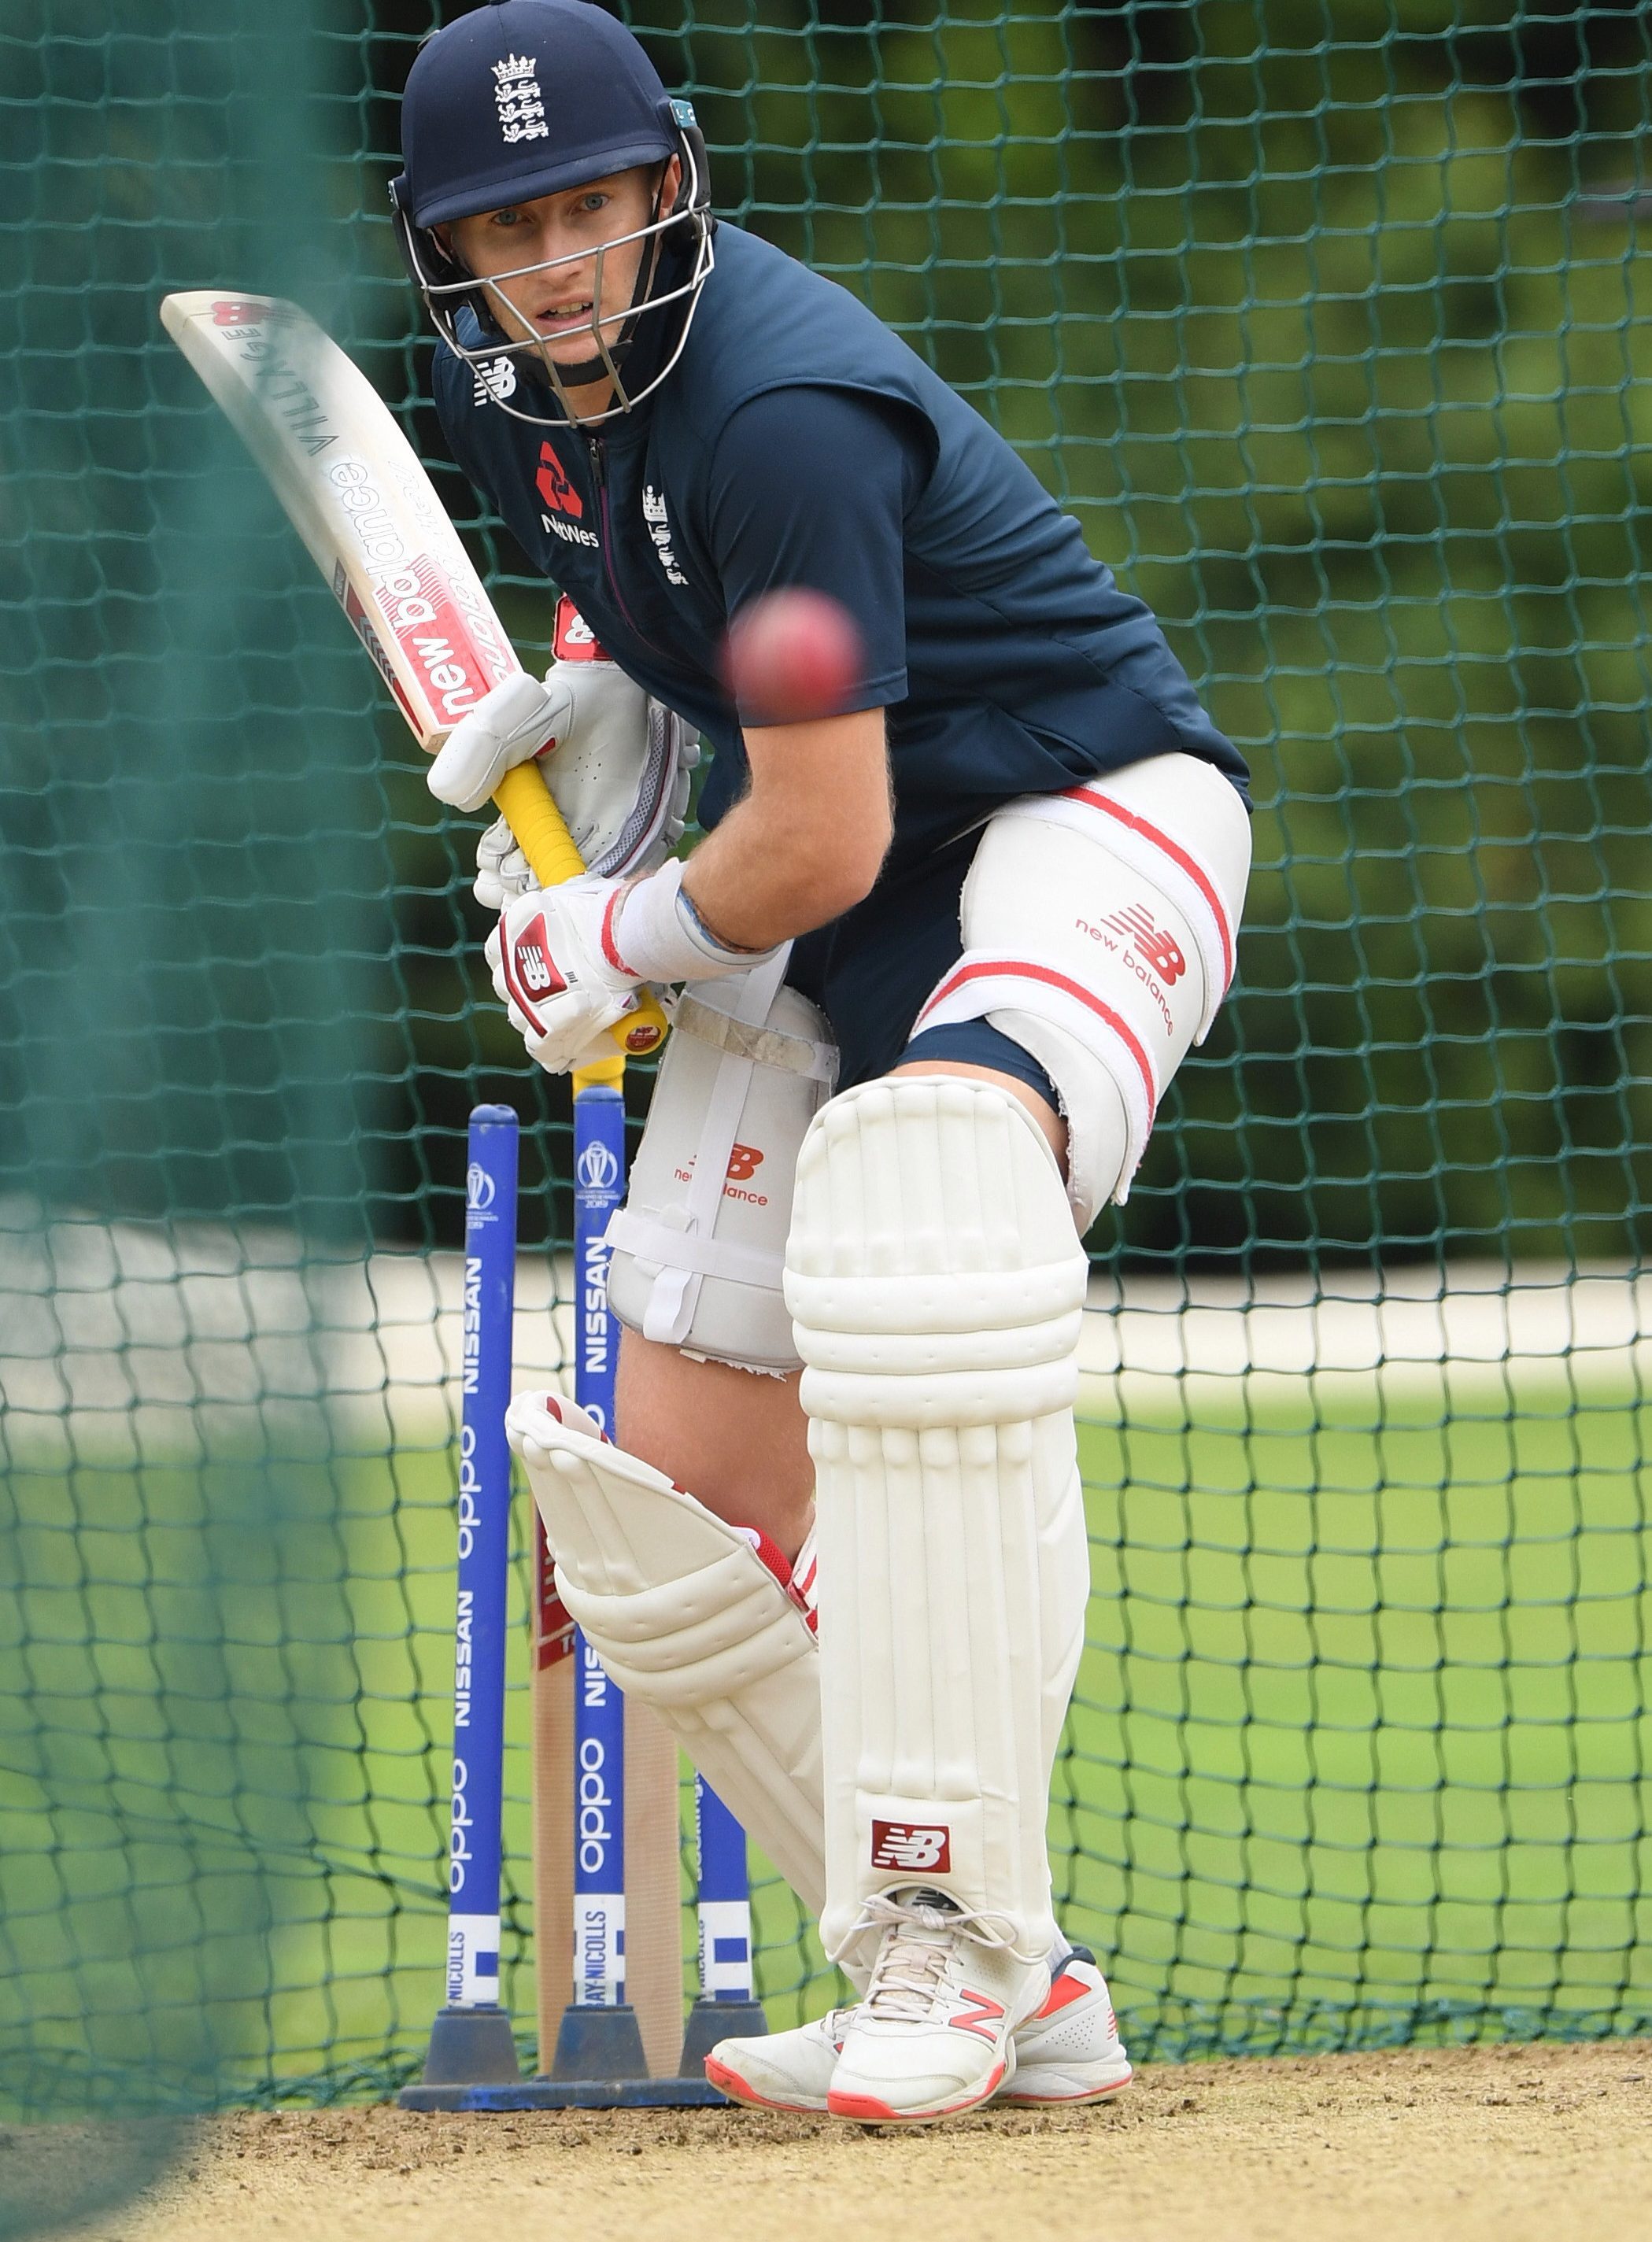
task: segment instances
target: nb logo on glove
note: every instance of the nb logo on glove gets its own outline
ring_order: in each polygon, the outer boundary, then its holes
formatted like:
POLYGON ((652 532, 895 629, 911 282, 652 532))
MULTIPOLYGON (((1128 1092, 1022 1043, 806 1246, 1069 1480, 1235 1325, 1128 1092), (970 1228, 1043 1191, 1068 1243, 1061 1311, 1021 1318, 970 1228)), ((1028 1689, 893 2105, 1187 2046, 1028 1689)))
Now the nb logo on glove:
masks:
POLYGON ((950 1830, 944 1825, 914 1825, 873 1820, 870 1866, 885 1870, 923 1870, 950 1873, 950 1830))
POLYGON ((552 963, 543 916, 537 916, 516 939, 513 951, 514 971, 523 988, 532 996, 542 997, 562 991, 567 984, 552 963))

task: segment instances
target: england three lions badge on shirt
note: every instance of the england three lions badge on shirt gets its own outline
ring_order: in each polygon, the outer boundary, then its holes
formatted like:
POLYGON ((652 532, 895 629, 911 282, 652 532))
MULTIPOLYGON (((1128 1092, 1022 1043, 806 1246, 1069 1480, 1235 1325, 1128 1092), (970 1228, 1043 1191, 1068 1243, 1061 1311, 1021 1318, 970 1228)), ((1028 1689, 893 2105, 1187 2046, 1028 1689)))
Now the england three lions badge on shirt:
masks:
POLYGON ((642 498, 642 514, 648 534, 668 581, 674 586, 685 587, 687 581, 677 563, 671 542, 671 534, 664 496, 651 485, 645 485, 642 498))

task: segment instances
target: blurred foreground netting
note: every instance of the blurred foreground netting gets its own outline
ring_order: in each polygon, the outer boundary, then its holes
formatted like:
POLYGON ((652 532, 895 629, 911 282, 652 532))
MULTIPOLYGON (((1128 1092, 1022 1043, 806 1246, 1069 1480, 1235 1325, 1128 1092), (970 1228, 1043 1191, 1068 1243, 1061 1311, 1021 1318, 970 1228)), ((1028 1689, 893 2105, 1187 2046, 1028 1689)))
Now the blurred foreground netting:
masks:
POLYGON ((320 54, 299 6, 219 0, 13 0, 0 11, 0 229, 9 285, 0 326, 0 2237, 42 2232, 121 2201, 164 2165, 180 2120, 265 2075, 274 1957, 315 1881, 326 1748, 350 1721, 330 1448, 309 1299, 296 1282, 248 1345, 248 1284, 271 1234, 346 1251, 361 1198, 350 1103, 365 888, 350 837, 372 822, 362 680, 340 692, 326 665, 328 594, 275 527, 255 474, 161 333, 156 310, 166 289, 217 283, 315 293, 326 276, 316 104, 302 79, 320 54), (335 1593, 306 1596, 319 1569, 335 1593))
MULTIPOLYGON (((630 0, 668 83, 693 93, 711 146, 716 206, 862 295, 1013 440, 1126 582, 1149 598, 1254 775, 1257 859, 1233 1002, 1172 1086, 1129 1206, 1096 1227, 1083 1405, 1096 1592, 1051 1829, 1064 1923, 1104 1954, 1132 2050, 1142 2056, 1652 2030, 1647 1641, 1652 1633, 1652 910, 1647 872, 1652 322, 1646 258, 1652 20, 1644 8, 1513 0, 904 0, 862 10, 804 0, 630 0)), ((15 2232, 54 2171, 105 2192, 137 2184, 165 2128, 87 2138, 75 2127, 216 2099, 386 2092, 419 2063, 440 1977, 453 1619, 452 1435, 466 1113, 502 1097, 525 1118, 518 1380, 555 1378, 567 1299, 566 1098, 531 1068, 487 986, 467 822, 434 809, 403 732, 295 537, 157 322, 168 288, 259 286, 303 301, 401 409, 528 660, 548 636, 547 591, 440 455, 420 323, 384 218, 400 87, 420 39, 469 1, 0 0, 0 2107, 47 2161, 0 2152, 15 2232)), ((525 1655, 514 1664, 507 1748, 506 1999, 532 2011, 525 1655)), ((820 2011, 831 1986, 798 1904, 757 1863, 758 1974, 776 2024, 820 2011)))

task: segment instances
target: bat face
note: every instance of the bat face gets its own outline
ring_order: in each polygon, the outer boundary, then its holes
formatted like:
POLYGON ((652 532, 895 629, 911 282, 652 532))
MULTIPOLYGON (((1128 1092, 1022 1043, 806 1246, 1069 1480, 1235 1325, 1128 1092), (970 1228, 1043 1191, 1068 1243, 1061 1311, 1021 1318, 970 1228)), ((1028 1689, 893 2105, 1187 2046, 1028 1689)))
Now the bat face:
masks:
POLYGON ((200 292, 167 297, 161 313, 168 331, 253 452, 423 747, 433 753, 464 714, 520 666, 482 586, 415 453, 377 393, 343 351, 298 306, 276 299, 200 292))

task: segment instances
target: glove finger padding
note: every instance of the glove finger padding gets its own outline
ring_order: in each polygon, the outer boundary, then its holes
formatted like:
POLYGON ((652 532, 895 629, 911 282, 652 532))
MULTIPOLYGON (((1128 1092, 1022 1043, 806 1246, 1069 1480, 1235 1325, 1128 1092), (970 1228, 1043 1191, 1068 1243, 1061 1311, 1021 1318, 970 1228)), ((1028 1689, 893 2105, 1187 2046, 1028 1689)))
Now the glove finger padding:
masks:
POLYGON ((801 1600, 781 1581, 777 1552, 766 1562, 749 1533, 724 1522, 662 1474, 602 1439, 594 1419, 554 1394, 523 1393, 512 1403, 506 1420, 509 1443, 524 1465, 546 1532, 563 1601, 619 1688, 653 1705, 708 1779, 811 1911, 823 1905, 824 1890, 818 1660, 811 1623, 801 1600))
POLYGON ((426 771, 426 784, 436 798, 461 811, 473 812, 487 802, 507 771, 538 755, 551 741, 566 736, 574 714, 574 700, 556 667, 543 683, 523 671, 513 675, 483 697, 454 728, 426 771))
POLYGON ((481 836, 477 845, 477 870, 473 889, 478 902, 490 912, 501 913, 509 903, 538 889, 540 884, 506 819, 500 816, 481 836))

